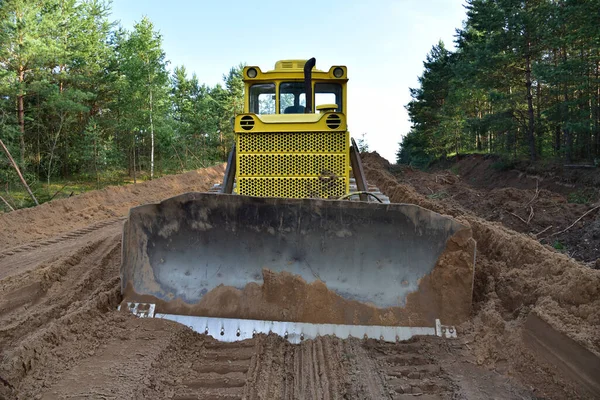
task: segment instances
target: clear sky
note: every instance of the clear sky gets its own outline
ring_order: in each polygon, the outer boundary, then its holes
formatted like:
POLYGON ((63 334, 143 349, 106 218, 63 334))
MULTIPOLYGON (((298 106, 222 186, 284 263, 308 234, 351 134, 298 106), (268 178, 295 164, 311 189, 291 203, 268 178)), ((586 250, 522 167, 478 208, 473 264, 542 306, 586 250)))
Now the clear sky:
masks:
POLYGON ((466 15, 462 0, 306 0, 302 1, 266 0, 169 0, 112 0, 112 19, 120 21, 122 26, 129 29, 146 14, 163 36, 163 46, 171 67, 184 64, 190 75, 194 71, 201 82, 211 85, 218 83, 230 68, 241 63, 258 66, 264 70, 271 70, 278 59, 305 59, 316 57, 318 69, 327 70, 332 65, 347 65, 349 78, 348 119, 351 135, 358 139, 363 133, 371 150, 375 150, 390 161, 394 161, 400 138, 410 130, 410 122, 404 106, 410 101, 409 88, 418 86, 417 77, 422 74, 423 61, 433 45, 442 39, 449 48, 453 48, 455 30, 461 27, 466 15))

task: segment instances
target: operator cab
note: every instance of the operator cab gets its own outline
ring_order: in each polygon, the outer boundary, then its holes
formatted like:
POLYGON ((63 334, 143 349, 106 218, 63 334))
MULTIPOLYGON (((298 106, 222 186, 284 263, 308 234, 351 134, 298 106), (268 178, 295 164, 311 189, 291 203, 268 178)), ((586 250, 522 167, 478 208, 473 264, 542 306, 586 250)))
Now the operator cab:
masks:
MULTIPOLYGON (((304 88, 304 83, 300 81, 281 81, 283 82, 263 83, 252 84, 249 89, 249 112, 257 114, 302 114, 306 112, 306 94, 304 88), (277 93, 279 93, 279 107, 277 107, 277 93)), ((314 83, 315 97, 315 106, 327 104, 337 104, 336 112, 342 112, 342 85, 338 83, 314 83)))
POLYGON ((245 112, 261 115, 278 114, 298 114, 313 113, 324 105, 336 105, 335 109, 327 106, 327 110, 341 113, 345 113, 346 84, 347 80, 345 67, 337 66, 332 67, 326 72, 312 68, 310 81, 313 97, 311 103, 315 106, 307 111, 306 96, 306 78, 303 70, 306 60, 283 60, 276 63, 274 70, 263 72, 257 67, 245 67, 244 72, 244 80, 246 88, 245 112))

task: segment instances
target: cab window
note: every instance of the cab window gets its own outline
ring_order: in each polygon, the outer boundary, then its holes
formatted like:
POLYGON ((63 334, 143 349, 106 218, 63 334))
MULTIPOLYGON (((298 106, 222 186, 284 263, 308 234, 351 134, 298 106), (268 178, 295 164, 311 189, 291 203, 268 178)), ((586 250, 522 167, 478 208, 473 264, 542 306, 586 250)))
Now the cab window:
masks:
POLYGON ((316 83, 314 87, 315 87, 315 111, 317 106, 325 104, 337 104, 337 112, 342 112, 342 88, 340 84, 336 83, 316 83))
POLYGON ((257 114, 275 114, 276 110, 276 98, 275 83, 263 83, 261 84, 255 84, 250 87, 249 94, 249 106, 250 112, 257 114))
POLYGON ((297 114, 305 112, 306 100, 306 96, 304 88, 304 82, 282 82, 279 87, 280 101, 280 107, 279 114, 297 114))

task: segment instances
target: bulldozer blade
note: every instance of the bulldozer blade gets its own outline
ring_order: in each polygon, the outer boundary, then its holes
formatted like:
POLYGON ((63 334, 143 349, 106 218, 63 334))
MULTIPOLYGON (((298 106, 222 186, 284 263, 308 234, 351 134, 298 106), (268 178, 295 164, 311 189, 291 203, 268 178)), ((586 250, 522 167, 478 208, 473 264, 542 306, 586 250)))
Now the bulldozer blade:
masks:
POLYGON ((458 324, 468 319, 470 313, 475 259, 475 245, 470 228, 451 218, 411 204, 383 204, 335 200, 264 198, 223 194, 187 193, 161 202, 133 208, 124 226, 121 273, 124 303, 152 303, 159 314, 329 324, 427 327, 438 318, 446 324, 458 324))

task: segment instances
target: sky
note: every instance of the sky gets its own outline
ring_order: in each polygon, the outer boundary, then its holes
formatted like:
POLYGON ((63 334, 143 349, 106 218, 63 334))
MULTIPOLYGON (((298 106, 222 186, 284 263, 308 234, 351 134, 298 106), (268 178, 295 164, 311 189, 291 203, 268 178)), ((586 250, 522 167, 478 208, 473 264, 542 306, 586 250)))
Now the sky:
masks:
POLYGON ((466 17, 463 0, 312 0, 296 1, 272 0, 246 1, 230 0, 113 0, 111 20, 119 21, 124 28, 130 29, 144 16, 148 17, 162 36, 164 50, 170 63, 169 68, 184 65, 189 74, 196 73, 199 81, 212 86, 222 81, 223 74, 241 63, 258 66, 263 70, 273 69, 276 60, 317 58, 317 69, 328 70, 331 65, 346 65, 348 69, 348 125, 352 136, 357 139, 363 135, 371 151, 376 151, 393 163, 402 137, 410 130, 410 122, 405 106, 410 100, 409 88, 418 87, 418 77, 423 73, 423 62, 430 49, 441 40, 452 50, 455 33, 466 17))

